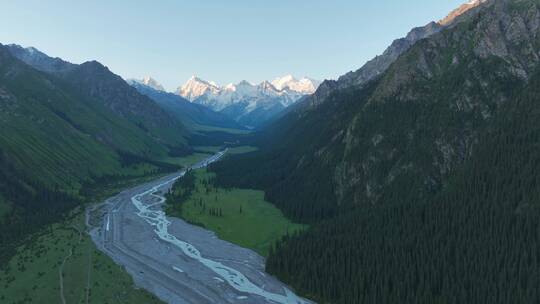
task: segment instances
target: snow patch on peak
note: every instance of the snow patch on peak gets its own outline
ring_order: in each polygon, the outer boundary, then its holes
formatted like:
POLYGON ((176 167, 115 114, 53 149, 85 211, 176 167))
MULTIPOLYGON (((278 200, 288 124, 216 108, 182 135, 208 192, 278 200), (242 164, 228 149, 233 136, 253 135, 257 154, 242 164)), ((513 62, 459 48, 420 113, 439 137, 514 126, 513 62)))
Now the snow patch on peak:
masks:
POLYGON ((229 84, 224 87, 225 90, 230 91, 236 91, 236 86, 232 83, 229 84))
POLYGON ((191 101, 193 101, 202 96, 209 93, 214 94, 218 93, 220 90, 219 86, 214 82, 208 82, 199 78, 194 75, 188 80, 185 84, 178 88, 177 94, 191 101))
POLYGON ((164 87, 156 81, 156 80, 149 76, 145 76, 142 80, 138 79, 126 79, 126 83, 127 82, 131 85, 136 84, 143 85, 158 91, 165 91, 164 87))
POLYGON ((148 76, 147 76, 143 78, 142 82, 143 84, 152 88, 159 91, 165 91, 164 87, 154 79, 152 77, 148 76))
POLYGON ((450 13, 450 14, 438 22, 439 24, 443 26, 447 26, 453 23, 455 19, 464 14, 470 10, 475 8, 487 2, 489 0, 470 0, 451 12, 450 13))

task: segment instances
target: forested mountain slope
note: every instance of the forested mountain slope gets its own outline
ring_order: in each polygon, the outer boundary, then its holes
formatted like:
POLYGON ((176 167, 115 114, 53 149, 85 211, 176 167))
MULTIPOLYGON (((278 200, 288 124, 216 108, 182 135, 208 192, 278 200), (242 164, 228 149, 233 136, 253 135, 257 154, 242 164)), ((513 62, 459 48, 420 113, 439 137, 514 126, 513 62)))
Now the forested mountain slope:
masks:
POLYGON ((538 201, 537 196, 540 186, 532 168, 537 168, 538 127, 538 74, 540 47, 540 2, 531 0, 491 0, 437 33, 415 43, 382 74, 364 85, 333 89, 316 107, 297 109, 273 124, 261 137, 261 151, 245 156, 230 157, 229 161, 213 165, 218 174, 217 182, 227 186, 246 186, 264 189, 268 198, 293 219, 313 223, 314 228, 306 234, 289 239, 270 255, 268 269, 305 292, 317 298, 340 303, 464 303, 538 302, 538 269, 535 265, 539 259, 538 201))
MULTIPOLYGON (((319 184, 328 184, 324 193, 323 198, 298 199, 299 203, 309 201, 313 213, 313 204, 354 204, 363 202, 376 203, 383 191, 415 176, 421 186, 410 190, 416 193, 437 191, 453 168, 470 155, 481 131, 503 104, 510 102, 512 94, 527 82, 529 76, 538 67, 537 3, 515 7, 514 2, 496 1, 496 5, 488 5, 478 14, 461 22, 457 25, 418 42, 392 65, 386 73, 363 87, 354 87, 335 91, 317 108, 310 110, 300 109, 290 113, 272 125, 262 135, 260 144, 267 147, 258 156, 268 156, 274 163, 268 165, 271 172, 283 169, 276 178, 264 177, 269 196, 281 197, 281 192, 292 188, 297 195, 312 193, 303 178, 315 174, 319 184)), ((248 175, 239 179, 252 182, 258 179, 248 175)), ((287 195, 287 208, 291 207, 291 196, 287 195)), ((318 215, 296 215, 301 218, 318 215)))
MULTIPOLYGON (((537 173, 540 168, 540 129, 538 125, 540 118, 540 74, 537 74, 523 94, 504 107, 505 113, 500 113, 494 120, 495 124, 483 132, 472 156, 455 169, 440 192, 425 198, 419 198, 404 189, 388 191, 377 204, 359 206, 321 223, 307 233, 284 239, 271 254, 267 264, 267 270, 316 298, 339 303, 538 303, 540 299, 540 272, 538 266, 540 259, 540 181, 537 173)), ((410 186, 415 187, 415 180, 410 180, 410 186)))

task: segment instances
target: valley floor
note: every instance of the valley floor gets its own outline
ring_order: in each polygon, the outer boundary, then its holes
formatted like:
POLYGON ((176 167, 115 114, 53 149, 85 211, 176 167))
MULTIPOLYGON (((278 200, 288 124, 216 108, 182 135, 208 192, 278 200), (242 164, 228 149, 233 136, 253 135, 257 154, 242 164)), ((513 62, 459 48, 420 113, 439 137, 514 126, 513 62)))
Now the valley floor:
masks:
POLYGON ((213 187, 210 181, 214 174, 208 172, 204 169, 195 170, 196 182, 195 190, 189 199, 181 204, 168 204, 167 215, 179 217, 191 223, 202 226, 213 231, 222 239, 256 251, 263 256, 267 256, 272 245, 284 235, 305 228, 305 225, 295 224, 284 217, 281 211, 264 199, 264 192, 250 189, 226 189, 213 187))
MULTIPOLYGON (((312 303, 298 297, 283 284, 264 272, 264 258, 252 251, 218 239, 214 233, 187 223, 179 219, 167 218, 161 210, 165 195, 174 181, 186 173, 179 172, 124 191, 88 212, 92 238, 101 250, 114 259, 116 263, 124 266, 127 272, 131 274, 137 285, 143 287, 168 303, 236 303, 240 300, 244 303, 312 303)), ((224 153, 220 153, 192 167, 200 168, 220 158, 224 153)))
MULTIPOLYGON (((88 234, 83 209, 79 208, 72 212, 68 219, 50 226, 30 238, 18 249, 16 254, 0 272, 0 303, 135 303, 163 303, 157 297, 142 289, 138 288, 124 267, 120 266, 95 246, 88 234)), ((206 194, 200 183, 200 190, 185 207, 184 217, 189 221, 198 223, 217 233, 220 238, 257 251, 261 255, 266 256, 271 244, 285 234, 304 227, 288 222, 277 208, 264 201, 263 192, 243 189, 212 189, 206 194), (202 199, 208 208, 220 208, 222 216, 218 217, 201 214, 198 203, 202 199)), ((160 176, 154 174, 143 177, 115 182, 98 189, 92 194, 97 201, 110 196, 122 189, 160 176)), ((162 160, 187 167, 201 161, 220 149, 220 147, 199 147, 196 153, 187 157, 162 160)), ((252 152, 256 148, 245 146, 230 149, 230 154, 252 152)), ((204 169, 198 169, 199 183, 212 176, 204 169)), ((261 257, 256 264, 263 272, 264 262, 261 257)), ((280 290, 279 283, 272 281, 268 284, 280 290)), ((250 277, 257 277, 254 272, 250 277)))

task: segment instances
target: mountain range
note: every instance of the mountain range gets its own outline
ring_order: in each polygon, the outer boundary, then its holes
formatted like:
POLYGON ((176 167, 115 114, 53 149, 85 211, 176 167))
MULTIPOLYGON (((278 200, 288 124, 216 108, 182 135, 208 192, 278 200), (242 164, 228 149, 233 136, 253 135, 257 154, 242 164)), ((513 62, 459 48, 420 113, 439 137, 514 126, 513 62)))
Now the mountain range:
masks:
POLYGON ((306 77, 298 80, 291 75, 288 75, 280 78, 277 78, 271 82, 265 81, 257 85, 244 81, 235 84, 231 84, 224 86, 220 86, 213 82, 206 81, 194 76, 178 89, 176 93, 194 103, 200 104, 209 107, 215 111, 223 113, 243 125, 251 127, 258 127, 303 97, 310 94, 314 93, 319 86, 320 82, 306 77))
POLYGON ((140 80, 131 79, 126 81, 140 93, 149 97, 169 113, 174 116, 189 128, 193 132, 210 128, 246 129, 242 125, 222 113, 216 112, 205 106, 191 102, 181 96, 171 93, 166 92, 163 88, 157 81, 150 77, 146 77, 140 80))

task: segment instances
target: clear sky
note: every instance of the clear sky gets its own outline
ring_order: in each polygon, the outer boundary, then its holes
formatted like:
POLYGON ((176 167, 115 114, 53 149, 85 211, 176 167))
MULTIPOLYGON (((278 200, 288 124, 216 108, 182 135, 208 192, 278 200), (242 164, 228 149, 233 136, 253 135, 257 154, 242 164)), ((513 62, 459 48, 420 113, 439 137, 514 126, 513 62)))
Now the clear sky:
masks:
POLYGON ((41 0, 9 1, 0 0, 0 44, 16 43, 25 46, 33 46, 52 56, 79 63, 89 60, 98 60, 124 78, 141 78, 146 75, 154 77, 168 89, 174 89, 193 75, 223 84, 244 80, 257 82, 290 73, 298 77, 307 76, 318 79, 335 78, 351 70, 355 70, 368 60, 380 53, 395 39, 403 36, 413 27, 440 19, 466 0, 286 0, 156 0, 152 1, 126 0, 92 0, 88 1, 58 0, 45 1, 41 0))

